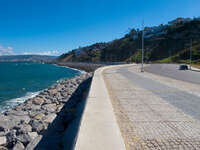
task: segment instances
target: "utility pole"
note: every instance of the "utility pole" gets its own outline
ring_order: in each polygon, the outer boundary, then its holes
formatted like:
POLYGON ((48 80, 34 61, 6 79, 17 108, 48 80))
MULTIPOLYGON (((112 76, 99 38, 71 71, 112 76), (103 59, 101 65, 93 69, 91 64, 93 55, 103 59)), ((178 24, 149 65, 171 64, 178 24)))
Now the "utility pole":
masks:
POLYGON ((190 41, 190 70, 192 70, 192 38, 190 41))
POLYGON ((169 65, 171 62, 171 50, 169 50, 169 61, 168 59, 169 63, 168 61, 169 65))
POLYGON ((142 61, 141 68, 141 72, 144 72, 144 21, 143 19, 142 26, 142 61))

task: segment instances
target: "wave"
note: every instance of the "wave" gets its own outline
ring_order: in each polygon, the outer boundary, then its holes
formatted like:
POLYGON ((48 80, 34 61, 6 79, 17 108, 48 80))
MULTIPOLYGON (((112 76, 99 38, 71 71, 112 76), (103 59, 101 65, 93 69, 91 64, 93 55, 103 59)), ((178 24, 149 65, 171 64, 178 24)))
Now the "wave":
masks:
POLYGON ((28 99, 32 98, 38 95, 41 91, 36 91, 38 92, 27 92, 25 96, 21 97, 8 100, 4 101, 0 106, 0 113, 4 112, 10 108, 11 108, 24 102, 28 99))
POLYGON ((67 68, 80 72, 80 74, 86 74, 86 71, 77 69, 76 68, 72 68, 67 66, 63 66, 55 64, 52 64, 58 67, 62 67, 67 68))

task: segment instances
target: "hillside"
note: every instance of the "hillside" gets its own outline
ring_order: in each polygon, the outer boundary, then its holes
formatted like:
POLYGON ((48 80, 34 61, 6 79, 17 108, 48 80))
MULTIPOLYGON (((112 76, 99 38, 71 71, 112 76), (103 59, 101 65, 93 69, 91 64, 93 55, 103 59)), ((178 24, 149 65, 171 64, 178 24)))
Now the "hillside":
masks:
MULTIPOLYGON (((188 62, 190 51, 189 53, 190 41, 192 38, 193 42, 193 59, 195 63, 200 63, 200 18, 196 18, 192 19, 188 18, 178 18, 165 25, 161 25, 153 27, 145 27, 144 32, 145 61, 162 62, 179 62, 188 62)), ((63 62, 102 62, 100 61, 109 62, 127 61, 132 62, 140 62, 141 58, 141 44, 142 30, 133 29, 127 34, 122 38, 106 43, 97 43, 90 46, 85 47, 76 49, 69 52, 60 56, 57 60, 63 62)))
POLYGON ((8 55, 6 56, 0 56, 0 62, 48 62, 53 60, 57 58, 54 56, 37 55, 8 55))

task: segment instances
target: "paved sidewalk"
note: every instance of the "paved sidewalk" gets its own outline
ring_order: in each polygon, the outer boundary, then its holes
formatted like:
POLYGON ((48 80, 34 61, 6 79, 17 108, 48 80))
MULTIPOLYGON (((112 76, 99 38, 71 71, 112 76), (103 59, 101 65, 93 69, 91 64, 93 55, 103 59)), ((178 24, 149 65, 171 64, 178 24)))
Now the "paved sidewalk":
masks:
POLYGON ((145 72, 146 73, 141 73, 137 65, 129 66, 124 65, 124 67, 113 67, 104 71, 104 77, 111 99, 120 129, 126 145, 126 150, 143 149, 187 149, 200 149, 200 86, 195 84, 180 81, 160 76, 145 72))
POLYGON ((115 117, 113 109, 108 92, 103 79, 102 72, 105 67, 101 68, 96 71, 93 77, 91 88, 87 100, 83 116, 80 127, 80 131, 79 131, 75 148, 75 150, 125 150, 125 145, 123 139, 121 135, 120 130, 115 117))

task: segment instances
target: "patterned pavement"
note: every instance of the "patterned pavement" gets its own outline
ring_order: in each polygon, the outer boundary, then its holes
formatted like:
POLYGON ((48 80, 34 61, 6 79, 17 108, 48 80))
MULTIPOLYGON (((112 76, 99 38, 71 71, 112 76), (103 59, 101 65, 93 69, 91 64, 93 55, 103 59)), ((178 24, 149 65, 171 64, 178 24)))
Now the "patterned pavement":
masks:
POLYGON ((104 78, 109 92, 120 129, 126 145, 127 150, 144 149, 185 149, 200 149, 200 85, 189 83, 155 75, 150 73, 140 73, 138 66, 132 66, 130 67, 115 67, 104 71, 104 78))

